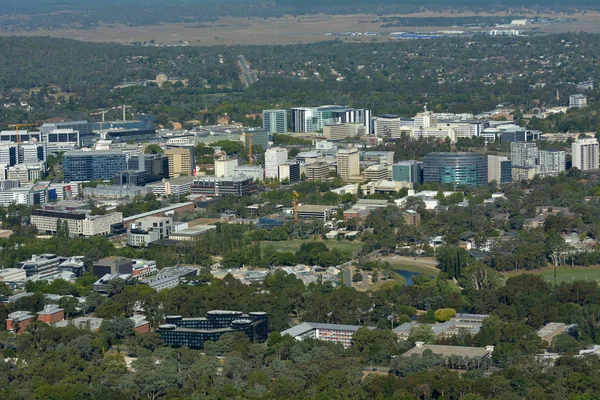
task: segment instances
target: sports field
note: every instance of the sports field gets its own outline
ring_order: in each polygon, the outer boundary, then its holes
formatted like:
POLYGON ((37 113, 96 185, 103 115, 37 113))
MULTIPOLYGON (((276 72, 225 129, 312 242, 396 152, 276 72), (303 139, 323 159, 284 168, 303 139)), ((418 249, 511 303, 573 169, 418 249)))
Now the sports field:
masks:
MULTIPOLYGON (((590 267, 578 267, 574 268, 568 267, 559 267, 557 270, 557 283, 566 282, 570 282, 579 280, 586 281, 592 281, 594 280, 600 283, 600 266, 592 266, 590 267)), ((548 268, 541 271, 533 272, 541 275, 541 276, 552 284, 554 280, 554 273, 553 268, 548 268)))

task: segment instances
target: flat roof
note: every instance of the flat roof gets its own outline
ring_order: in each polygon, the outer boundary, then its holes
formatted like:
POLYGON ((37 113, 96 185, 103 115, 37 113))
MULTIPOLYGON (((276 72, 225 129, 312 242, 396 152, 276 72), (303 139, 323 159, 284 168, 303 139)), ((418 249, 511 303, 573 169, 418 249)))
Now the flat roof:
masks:
MULTIPOLYGON (((282 335, 298 336, 316 329, 330 330, 349 331, 358 331, 362 326, 358 325, 347 325, 337 324, 319 323, 305 322, 281 332, 281 336, 282 335)), ((374 330, 378 328, 370 326, 364 326, 365 327, 370 330, 374 330)))
POLYGON ((180 207, 186 206, 195 204, 192 202, 183 202, 185 203, 180 203, 152 211, 147 212, 131 216, 123 219, 123 222, 127 222, 154 215, 154 214, 171 211, 180 207))
POLYGON ((338 208, 337 206, 317 205, 299 205, 297 206, 298 212, 323 212, 331 210, 334 210, 338 208))
POLYGON ((482 358, 487 356, 493 351, 488 349, 479 347, 433 345, 426 344, 420 347, 414 347, 403 354, 402 357, 410 357, 413 355, 422 355, 424 351, 431 350, 435 354, 447 357, 456 355, 466 357, 480 357, 482 358))
POLYGON ((198 225, 184 230, 173 232, 171 233, 170 237, 185 236, 191 237, 196 236, 198 236, 204 234, 210 230, 215 229, 216 229, 216 226, 212 225, 198 225))

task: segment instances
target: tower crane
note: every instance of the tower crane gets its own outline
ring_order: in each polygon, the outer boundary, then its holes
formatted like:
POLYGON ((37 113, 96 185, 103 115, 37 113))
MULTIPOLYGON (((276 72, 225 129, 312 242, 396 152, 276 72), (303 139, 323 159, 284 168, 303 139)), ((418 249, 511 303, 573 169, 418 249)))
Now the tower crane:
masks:
POLYGON ((101 124, 101 128, 102 130, 104 125, 105 119, 105 114, 109 112, 109 110, 104 110, 97 112, 89 114, 91 115, 102 115, 101 124))
POLYGON ((252 150, 252 138, 253 134, 251 133, 245 133, 242 135, 248 139, 248 147, 249 165, 251 166, 253 165, 252 150))
POLYGON ((16 143, 18 144, 20 140, 19 128, 23 127, 32 126, 37 126, 40 124, 25 124, 19 123, 21 124, 17 124, 9 125, 9 127, 15 127, 16 129, 16 143))
POLYGON ((299 195, 297 191, 293 191, 293 208, 294 220, 294 224, 297 224, 298 222, 298 211, 297 206, 298 208, 298 202, 297 202, 299 195))

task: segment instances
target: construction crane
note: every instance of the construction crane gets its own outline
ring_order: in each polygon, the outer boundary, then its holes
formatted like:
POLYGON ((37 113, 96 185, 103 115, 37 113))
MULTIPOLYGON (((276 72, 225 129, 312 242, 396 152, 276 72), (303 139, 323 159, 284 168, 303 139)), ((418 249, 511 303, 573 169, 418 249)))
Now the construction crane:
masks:
POLYGON ((242 135, 248 139, 248 147, 249 165, 251 166, 253 165, 252 150, 252 138, 253 134, 251 133, 245 133, 242 135))
POLYGON ((297 202, 299 195, 297 191, 293 191, 293 208, 294 224, 297 224, 298 222, 298 202, 297 202))
POLYGON ((102 115, 101 125, 101 129, 103 129, 104 124, 105 120, 105 114, 109 112, 109 110, 104 110, 94 113, 89 114, 92 115, 102 115))
POLYGON ((23 127, 32 126, 37 126, 40 124, 12 124, 14 125, 9 125, 9 127, 15 127, 16 131, 16 143, 18 144, 20 140, 19 128, 23 127))

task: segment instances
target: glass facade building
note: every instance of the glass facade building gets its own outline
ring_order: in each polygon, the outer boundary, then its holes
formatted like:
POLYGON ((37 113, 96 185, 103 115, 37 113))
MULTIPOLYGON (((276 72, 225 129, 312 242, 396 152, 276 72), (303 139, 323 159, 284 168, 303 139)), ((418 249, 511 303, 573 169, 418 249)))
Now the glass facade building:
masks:
POLYGON ((402 182, 409 182, 415 184, 421 184, 422 180, 421 163, 414 160, 408 161, 403 161, 392 165, 392 180, 402 182))
POLYGON ((425 183, 430 182, 449 184, 453 186, 483 186, 487 185, 488 165, 486 156, 478 153, 457 152, 455 153, 431 153, 423 158, 423 180, 425 183))
POLYGON ((87 181, 100 179, 105 180, 113 179, 116 174, 126 169, 126 157, 124 153, 113 151, 71 151, 64 153, 63 158, 64 178, 65 182, 76 181, 87 181))
POLYGON ((265 342, 268 336, 268 320, 266 312, 252 312, 247 314, 237 311, 215 310, 207 312, 206 317, 196 318, 184 318, 180 316, 167 316, 165 319, 165 324, 160 325, 157 331, 167 346, 178 347, 184 346, 196 349, 203 349, 205 341, 217 341, 222 335, 232 333, 241 332, 246 334, 252 342, 265 342))

